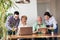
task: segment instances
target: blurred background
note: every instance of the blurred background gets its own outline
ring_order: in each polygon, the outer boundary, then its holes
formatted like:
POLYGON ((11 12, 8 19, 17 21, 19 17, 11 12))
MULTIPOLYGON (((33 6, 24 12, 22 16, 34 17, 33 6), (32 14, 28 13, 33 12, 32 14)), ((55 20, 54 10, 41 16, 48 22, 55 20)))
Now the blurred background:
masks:
MULTIPOLYGON (((0 19, 0 22, 1 22, 1 20, 4 21, 2 24, 4 24, 6 20, 7 16, 12 15, 14 13, 14 11, 19 11, 20 14, 20 18, 22 15, 26 15, 28 17, 28 20, 27 23, 29 23, 29 25, 32 25, 36 21, 37 16, 42 16, 43 19, 44 19, 44 16, 43 16, 46 11, 50 12, 52 15, 55 16, 56 19, 58 23, 58 28, 60 29, 60 0, 11 0, 12 1, 12 3, 10 1, 7 3, 8 4, 10 3, 10 5, 6 5, 4 3, 5 7, 6 8, 5 11, 4 10, 2 6, 0 6, 0 17, 2 17, 2 19, 0 19), (2 14, 3 16, 1 16, 1 13, 5 13, 5 14, 2 14), (11 4, 13 4, 12 6, 11 4), (7 6, 9 6, 7 7, 7 6), (6 10, 8 10, 6 11, 6 10), (3 16, 5 16, 3 17, 3 16), (3 20, 3 19, 5 19, 3 20), (3 11, 2 10, 3 10, 3 11)), ((7 2, 3 0, 4 1, 0 0, 0 5, 1 5, 1 3, 3 4, 4 2, 7 2), (1 1, 2 1, 2 2, 1 1)), ((60 31, 57 32, 60 33, 60 31)), ((43 21, 45 21, 43 20, 43 21)), ((0 24, 1 25, 1 23, 0 24)))

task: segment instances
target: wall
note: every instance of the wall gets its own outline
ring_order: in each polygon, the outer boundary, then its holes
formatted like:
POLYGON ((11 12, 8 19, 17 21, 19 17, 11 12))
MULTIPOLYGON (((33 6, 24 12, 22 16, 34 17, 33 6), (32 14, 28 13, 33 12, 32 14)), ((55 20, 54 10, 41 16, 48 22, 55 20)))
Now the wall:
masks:
POLYGON ((43 2, 37 3, 37 5, 38 15, 41 14, 42 14, 47 11, 49 11, 52 15, 57 16, 55 15, 56 11, 56 1, 55 0, 51 0, 47 2, 43 2))
POLYGON ((47 11, 49 7, 48 4, 49 3, 37 3, 37 10, 38 16, 39 16, 43 17, 45 12, 47 11))
POLYGON ((60 31, 60 0, 51 0, 50 3, 50 10, 51 12, 55 17, 57 21, 58 25, 58 33, 60 33, 59 29, 60 31))
POLYGON ((29 4, 16 4, 16 3, 15 4, 16 6, 13 5, 13 7, 12 7, 8 10, 8 13, 11 12, 13 13, 14 11, 19 11, 20 12, 20 16, 25 15, 28 17, 28 23, 29 23, 29 25, 32 25, 35 21, 37 16, 37 0, 30 0, 30 3, 29 4), (16 7, 17 6, 17 7, 16 7), (14 8, 13 8, 14 7, 14 8))
POLYGON ((56 11, 56 15, 59 27, 59 34, 60 32, 60 0, 56 0, 56 9, 57 7, 56 11))

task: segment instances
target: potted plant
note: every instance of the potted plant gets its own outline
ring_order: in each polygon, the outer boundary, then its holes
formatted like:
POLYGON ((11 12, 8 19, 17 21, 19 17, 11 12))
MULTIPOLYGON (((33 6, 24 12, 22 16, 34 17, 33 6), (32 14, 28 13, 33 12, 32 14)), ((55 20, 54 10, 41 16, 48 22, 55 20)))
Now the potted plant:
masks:
POLYGON ((6 12, 12 5, 12 1, 10 0, 0 0, 0 32, 1 30, 0 34, 0 38, 3 37, 3 40, 5 40, 6 34, 6 30, 4 21, 6 20, 4 20, 6 12))

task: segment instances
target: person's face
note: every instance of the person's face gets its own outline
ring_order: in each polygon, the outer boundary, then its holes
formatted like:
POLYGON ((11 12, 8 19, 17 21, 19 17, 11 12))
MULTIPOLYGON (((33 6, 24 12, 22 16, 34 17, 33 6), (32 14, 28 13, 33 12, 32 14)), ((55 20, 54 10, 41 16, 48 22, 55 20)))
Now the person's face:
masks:
POLYGON ((17 20, 19 17, 19 15, 14 14, 14 18, 17 20))
POLYGON ((27 20, 24 18, 23 18, 20 20, 24 23, 26 23, 27 20))
POLYGON ((49 16, 46 15, 44 16, 45 20, 49 20, 49 16))
POLYGON ((37 22, 42 22, 42 18, 38 17, 37 20, 37 22))

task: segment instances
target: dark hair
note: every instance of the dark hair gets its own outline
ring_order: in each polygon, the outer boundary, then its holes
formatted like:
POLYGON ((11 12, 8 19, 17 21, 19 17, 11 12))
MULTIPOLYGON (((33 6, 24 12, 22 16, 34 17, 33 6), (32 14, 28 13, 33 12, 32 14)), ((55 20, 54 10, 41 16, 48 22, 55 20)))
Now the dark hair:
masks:
POLYGON ((17 11, 15 11, 14 14, 19 15, 19 12, 17 11))
POLYGON ((52 16, 49 12, 45 12, 44 16, 46 16, 46 15, 50 17, 52 16))
POLYGON ((21 21, 23 17, 24 18, 27 20, 27 16, 22 16, 21 19, 21 21))

